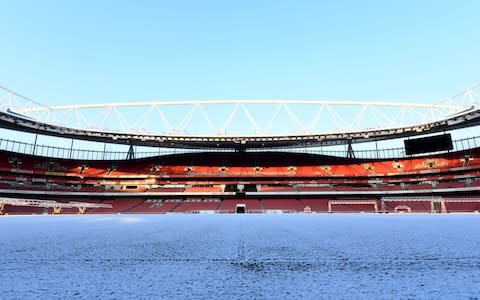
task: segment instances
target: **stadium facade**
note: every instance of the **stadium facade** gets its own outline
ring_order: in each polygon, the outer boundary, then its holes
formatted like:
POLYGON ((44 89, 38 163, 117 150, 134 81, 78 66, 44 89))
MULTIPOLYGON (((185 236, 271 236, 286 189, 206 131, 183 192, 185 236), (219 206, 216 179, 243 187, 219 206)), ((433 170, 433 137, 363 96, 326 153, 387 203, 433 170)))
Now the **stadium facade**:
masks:
POLYGON ((480 110, 476 101, 476 85, 437 104, 339 101, 247 100, 177 101, 167 102, 50 106, 42 105, 2 87, 3 96, 0 108, 0 125, 3 133, 0 139, 0 214, 16 214, 173 213, 333 213, 337 212, 416 213, 480 212, 480 138, 476 134, 480 120, 480 110), (229 128, 241 111, 245 119, 238 124, 251 124, 255 133, 240 132, 229 128), (196 130, 188 125, 196 113, 204 118, 202 122, 192 122, 197 129, 205 125, 210 134, 188 133, 196 130), (276 119, 284 126, 287 120, 281 118, 282 112, 293 125, 282 128, 283 132, 267 132, 276 119), (66 145, 45 145, 39 142, 39 137, 62 138, 66 145), (186 111, 177 126, 172 126, 168 118, 182 110, 186 111), (75 147, 81 141, 93 142, 98 148, 88 150, 75 147), (149 122, 155 125, 164 124, 164 131, 149 128, 149 122), (32 143, 19 138, 25 134, 33 136, 32 143), (124 147, 123 151, 108 150, 113 145, 124 147), (386 147, 394 142, 401 143, 401 147, 386 147), (215 124, 219 116, 223 116, 220 127, 215 124), (323 121, 324 129, 315 127, 323 121), (342 112, 351 107, 355 112, 342 112), (116 126, 109 116, 119 121, 116 126), (136 126, 127 125, 133 119, 136 126), (259 120, 267 120, 264 127, 259 120))

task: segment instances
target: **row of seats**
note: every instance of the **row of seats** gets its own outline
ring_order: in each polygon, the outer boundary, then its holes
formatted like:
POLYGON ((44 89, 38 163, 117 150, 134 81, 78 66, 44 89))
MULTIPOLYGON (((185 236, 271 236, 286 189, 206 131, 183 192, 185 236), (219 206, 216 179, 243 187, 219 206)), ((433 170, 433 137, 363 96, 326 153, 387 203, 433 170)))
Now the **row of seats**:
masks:
POLYGON ((222 192, 222 187, 218 185, 216 186, 209 186, 205 187, 203 186, 199 186, 187 187, 185 190, 185 192, 192 193, 206 193, 210 192, 213 193, 217 193, 222 192))
MULTIPOLYGON (((255 187, 254 191, 267 192, 331 192, 338 191, 343 192, 382 191, 411 190, 452 189, 457 189, 467 187, 480 187, 480 180, 470 179, 467 181, 463 179, 457 181, 420 183, 412 182, 398 182, 394 184, 377 183, 358 185, 353 183, 347 184, 320 184, 316 185, 310 184, 306 186, 297 184, 285 185, 252 185, 255 187)), ((158 192, 163 193, 218 193, 231 190, 224 189, 225 185, 220 184, 208 186, 167 187, 162 187, 146 188, 149 186, 111 185, 85 186, 79 185, 75 187, 51 184, 9 181, 0 181, 0 189, 12 190, 49 191, 58 191, 71 193, 80 192, 102 193, 105 192, 149 192, 154 193, 158 192)))
MULTIPOLYGON (((87 210, 87 214, 124 213, 192 213, 206 211, 214 211, 218 213, 234 213, 238 205, 244 205, 247 213, 253 213, 273 211, 294 212, 305 212, 306 210, 314 212, 375 212, 383 210, 387 212, 431 212, 432 204, 428 198, 422 199, 425 201, 386 201, 382 204, 379 198, 333 199, 318 198, 317 199, 226 199, 222 201, 218 199, 196 199, 182 200, 178 199, 160 200, 121 199, 102 201, 101 203, 112 205, 112 209, 106 208, 96 208, 87 210)), ((454 197, 446 197, 444 203, 436 207, 437 212, 469 212, 480 211, 480 198, 472 197, 470 201, 467 197, 458 198, 454 197)), ((12 214, 35 214, 52 213, 52 208, 46 209, 38 207, 20 207, 5 205, 5 213, 12 214)), ((78 214, 78 209, 72 208, 64 208, 61 214, 78 214)), ((91 200, 86 202, 98 203, 98 201, 91 200)))
POLYGON ((352 161, 351 159, 326 157, 304 154, 269 153, 269 155, 254 153, 230 153, 226 155, 222 153, 202 153, 202 159, 198 159, 198 154, 187 154, 128 161, 101 161, 85 162, 61 159, 48 159, 0 151, 0 172, 22 172, 47 175, 52 174, 65 176, 98 177, 141 177, 146 178, 150 176, 190 177, 199 176, 265 176, 279 176, 286 177, 294 175, 298 177, 329 176, 357 177, 362 176, 385 176, 408 173, 418 174, 428 171, 437 171, 462 168, 480 168, 480 161, 475 157, 480 154, 480 150, 474 149, 471 154, 459 153, 454 153, 439 157, 407 158, 399 160, 371 161, 366 162, 352 161), (226 164, 225 160, 231 160, 230 164, 226 164), (185 164, 189 161, 193 164, 185 164))

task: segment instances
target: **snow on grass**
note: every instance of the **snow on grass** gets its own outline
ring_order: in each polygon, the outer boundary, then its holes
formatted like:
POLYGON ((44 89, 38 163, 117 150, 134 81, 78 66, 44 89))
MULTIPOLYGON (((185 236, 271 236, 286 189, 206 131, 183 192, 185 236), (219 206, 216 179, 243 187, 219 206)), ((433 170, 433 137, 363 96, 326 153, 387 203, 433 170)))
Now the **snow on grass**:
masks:
POLYGON ((0 280, 2 284, 1 298, 108 298, 246 298, 292 299, 345 298, 476 298, 480 293, 480 240, 478 236, 480 215, 396 215, 352 214, 284 215, 109 215, 14 217, 0 218, 0 280))

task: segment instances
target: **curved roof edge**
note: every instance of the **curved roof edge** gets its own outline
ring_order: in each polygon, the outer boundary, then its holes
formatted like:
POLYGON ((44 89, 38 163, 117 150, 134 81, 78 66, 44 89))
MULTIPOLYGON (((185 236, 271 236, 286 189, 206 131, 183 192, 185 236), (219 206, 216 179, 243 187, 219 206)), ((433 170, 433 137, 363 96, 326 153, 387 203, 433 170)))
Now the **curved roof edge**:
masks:
POLYGON ((177 148, 227 148, 236 149, 259 148, 292 147, 309 147, 360 143, 384 140, 428 134, 473 126, 480 124, 480 108, 473 106, 468 109, 440 120, 410 126, 379 129, 372 129, 349 132, 339 132, 299 135, 257 136, 198 136, 164 135, 136 134, 71 128, 52 124, 44 123, 10 111, 0 112, 0 127, 13 130, 81 140, 141 146, 177 148))

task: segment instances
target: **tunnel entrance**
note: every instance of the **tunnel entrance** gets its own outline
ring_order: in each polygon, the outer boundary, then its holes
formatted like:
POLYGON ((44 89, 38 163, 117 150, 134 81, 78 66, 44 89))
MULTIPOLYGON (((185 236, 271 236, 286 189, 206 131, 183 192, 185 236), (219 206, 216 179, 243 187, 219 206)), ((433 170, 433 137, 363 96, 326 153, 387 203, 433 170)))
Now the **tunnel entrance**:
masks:
POLYGON ((246 205, 244 204, 237 204, 236 207, 236 212, 237 214, 242 213, 246 213, 246 205))

